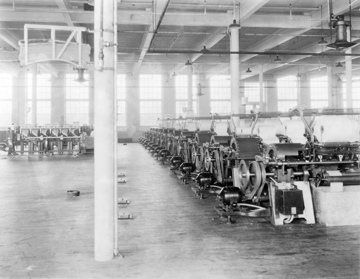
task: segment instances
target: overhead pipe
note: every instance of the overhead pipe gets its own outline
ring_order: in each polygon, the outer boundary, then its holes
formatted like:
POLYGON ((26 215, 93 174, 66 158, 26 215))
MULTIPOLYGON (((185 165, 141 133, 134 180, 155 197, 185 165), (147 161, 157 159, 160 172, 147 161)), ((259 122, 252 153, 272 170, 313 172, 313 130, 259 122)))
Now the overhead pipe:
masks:
MULTIPOLYGON (((156 34, 157 34, 159 28, 161 24, 167 10, 170 3, 170 0, 168 0, 164 9, 163 12, 162 12, 158 22, 154 31, 154 34, 149 45, 149 49, 151 47, 156 34)), ((154 11, 155 13, 157 12, 155 11, 154 11)))
POLYGON ((350 56, 359 57, 360 55, 360 54, 351 54, 336 52, 319 53, 297 52, 276 52, 270 51, 272 52, 266 51, 265 52, 249 51, 242 50, 236 51, 217 51, 209 50, 209 51, 205 53, 201 50, 167 50, 153 49, 148 51, 149 54, 198 54, 200 53, 206 55, 219 55, 224 54, 222 55, 233 54, 246 54, 261 55, 265 55, 269 56, 274 55, 290 56, 292 55, 297 56, 301 56, 305 55, 310 56, 332 57, 345 56, 350 56))

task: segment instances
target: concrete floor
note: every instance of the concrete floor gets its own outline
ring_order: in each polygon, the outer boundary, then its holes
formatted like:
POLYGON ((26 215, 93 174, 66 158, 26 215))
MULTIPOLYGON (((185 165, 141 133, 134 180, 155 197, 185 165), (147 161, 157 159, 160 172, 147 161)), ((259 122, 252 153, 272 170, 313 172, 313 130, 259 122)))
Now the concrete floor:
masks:
POLYGON ((119 171, 126 173, 128 182, 119 186, 119 196, 130 198, 130 206, 123 206, 119 211, 132 213, 135 219, 120 221, 119 248, 125 258, 118 257, 108 262, 95 262, 93 255, 93 155, 87 155, 77 158, 69 156, 40 157, 36 155, 9 157, 0 161, 0 278, 360 278, 360 226, 336 227, 327 228, 320 225, 293 224, 276 228, 263 219, 242 218, 232 225, 228 225, 218 218, 213 209, 215 200, 212 196, 205 200, 196 199, 189 187, 180 183, 170 172, 168 167, 157 162, 140 144, 121 145, 119 147, 119 171), (67 198, 67 192, 70 188, 82 191, 79 198, 67 198))

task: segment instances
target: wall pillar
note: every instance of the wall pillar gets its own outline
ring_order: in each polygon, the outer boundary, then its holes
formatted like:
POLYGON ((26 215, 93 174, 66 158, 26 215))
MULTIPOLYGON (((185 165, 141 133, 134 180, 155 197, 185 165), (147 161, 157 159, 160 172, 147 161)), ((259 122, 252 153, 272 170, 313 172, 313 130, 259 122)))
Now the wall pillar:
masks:
POLYGON ((199 83, 201 83, 202 87, 202 93, 205 94, 200 97, 198 97, 198 116, 209 116, 211 110, 210 103, 210 79, 206 78, 204 73, 203 75, 203 73, 199 75, 199 83))
POLYGON ((270 112, 274 112, 278 111, 278 102, 277 91, 276 80, 273 79, 268 81, 268 88, 266 96, 266 111, 270 112))
POLYGON ((32 125, 35 126, 37 125, 37 65, 36 63, 33 67, 32 78, 32 110, 31 108, 32 116, 32 125))
POLYGON ((334 108, 335 100, 334 100, 333 83, 333 67, 331 66, 327 66, 327 70, 328 86, 328 107, 330 108, 334 108))
POLYGON ((190 64, 189 60, 185 65, 187 66, 187 73, 188 77, 187 82, 187 93, 188 93, 187 97, 187 116, 189 116, 193 115, 193 67, 191 62, 190 64), (189 114, 190 112, 190 115, 188 115, 189 114))
POLYGON ((51 97, 51 123, 57 123, 60 125, 64 125, 65 123, 65 85, 66 87, 65 80, 65 76, 64 72, 60 72, 57 78, 53 77, 52 76, 51 82, 52 86, 51 97))
POLYGON ((136 77, 127 77, 126 79, 127 91, 126 107, 127 115, 126 120, 127 118, 127 127, 135 127, 137 131, 138 130, 140 129, 140 103, 139 80, 138 76, 134 76, 136 77))
POLYGON ((168 75, 164 75, 163 91, 163 95, 162 110, 163 114, 162 118, 172 118, 176 117, 176 99, 175 84, 175 80, 174 78, 170 78, 168 75))
POLYGON ((12 123, 22 126, 25 124, 26 101, 26 72, 24 71, 20 71, 19 76, 18 78, 13 77, 13 86, 12 107, 12 123))
POLYGON ((308 76, 306 75, 301 75, 299 83, 299 95, 298 104, 300 105, 304 105, 308 108, 311 108, 311 103, 310 80, 308 76))

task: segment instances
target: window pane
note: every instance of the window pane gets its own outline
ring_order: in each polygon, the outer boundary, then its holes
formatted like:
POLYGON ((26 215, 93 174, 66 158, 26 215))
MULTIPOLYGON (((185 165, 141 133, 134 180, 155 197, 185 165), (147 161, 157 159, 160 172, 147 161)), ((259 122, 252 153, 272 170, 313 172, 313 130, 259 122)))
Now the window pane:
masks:
POLYGON ((0 73, 0 84, 1 88, 0 93, 0 99, 6 99, 11 100, 12 98, 12 89, 13 84, 12 82, 13 80, 11 75, 4 73, 0 73))
POLYGON ((278 104, 278 110, 282 112, 288 112, 289 110, 290 109, 296 106, 297 105, 297 101, 279 101, 278 104))
POLYGON ((148 126, 157 125, 157 119, 162 117, 161 116, 161 101, 140 101, 140 125, 144 126, 148 126))
POLYGON ((248 98, 248 102, 260 102, 260 90, 259 83, 251 82, 246 82, 244 85, 244 96, 248 98))
POLYGON ((51 97, 51 74, 41 74, 37 75, 37 91, 36 93, 37 99, 50 99, 51 97))
POLYGON ((51 122, 51 102, 49 101, 37 101, 37 125, 41 125, 50 124, 51 122))
POLYGON ((278 99, 293 100, 297 100, 298 92, 298 84, 297 77, 295 76, 290 76, 286 77, 277 79, 278 99))
POLYGON ((326 100, 314 100, 316 101, 311 101, 311 108, 315 109, 318 108, 324 108, 328 107, 328 101, 326 100))
POLYGON ((12 101, 8 100, 7 101, 3 100, 0 100, 0 127, 10 127, 12 123, 12 101))
POLYGON ((33 75, 30 73, 26 73, 26 90, 27 100, 32 99, 33 83, 33 75))
POLYGON ((231 102, 229 101, 211 101, 210 103, 211 113, 224 114, 230 114, 231 112, 231 102))
POLYGON ((120 73, 117 77, 117 99, 126 99, 126 76, 124 75, 120 75, 120 73))
POLYGON ((126 126, 126 102, 124 101, 118 101, 117 104, 117 115, 118 113, 117 124, 119 126, 126 126))
POLYGON ((220 76, 215 76, 211 78, 210 79, 210 97, 212 100, 219 99, 231 99, 231 91, 230 80, 228 76, 224 75, 218 75, 220 76))
MULTIPOLYGON (((88 100, 89 98, 89 83, 87 82, 81 83, 74 80, 77 78, 77 74, 66 74, 66 99, 84 100, 88 100)), ((87 74, 85 74, 84 77, 87 81, 89 77, 87 74)))
POLYGON ((140 99, 161 99, 162 97, 161 84, 161 75, 140 75, 140 99))
POLYGON ((72 124, 75 122, 81 124, 79 125, 89 124, 89 102, 87 101, 66 101, 66 124, 72 124))

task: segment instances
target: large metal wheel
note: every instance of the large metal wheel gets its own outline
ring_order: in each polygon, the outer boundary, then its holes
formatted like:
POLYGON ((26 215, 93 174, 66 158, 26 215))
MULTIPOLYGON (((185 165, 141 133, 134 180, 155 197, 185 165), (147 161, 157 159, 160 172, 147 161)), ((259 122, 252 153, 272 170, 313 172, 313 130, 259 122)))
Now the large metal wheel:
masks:
POLYGON ((223 160, 222 155, 219 150, 214 150, 212 154, 213 159, 212 166, 212 172, 218 182, 223 183, 224 181, 224 177, 223 160))
POLYGON ((251 192, 255 189, 258 189, 260 186, 262 181, 261 168, 258 162, 254 161, 252 161, 249 166, 250 178, 249 188, 251 192))
POLYGON ((204 170, 208 172, 212 172, 212 159, 211 154, 209 150, 210 149, 206 149, 204 153, 204 170))
POLYGON ((240 183, 240 188, 243 193, 245 193, 249 185, 250 179, 250 174, 249 169, 247 163, 243 160, 241 160, 239 165, 239 169, 240 175, 239 173, 240 183))

